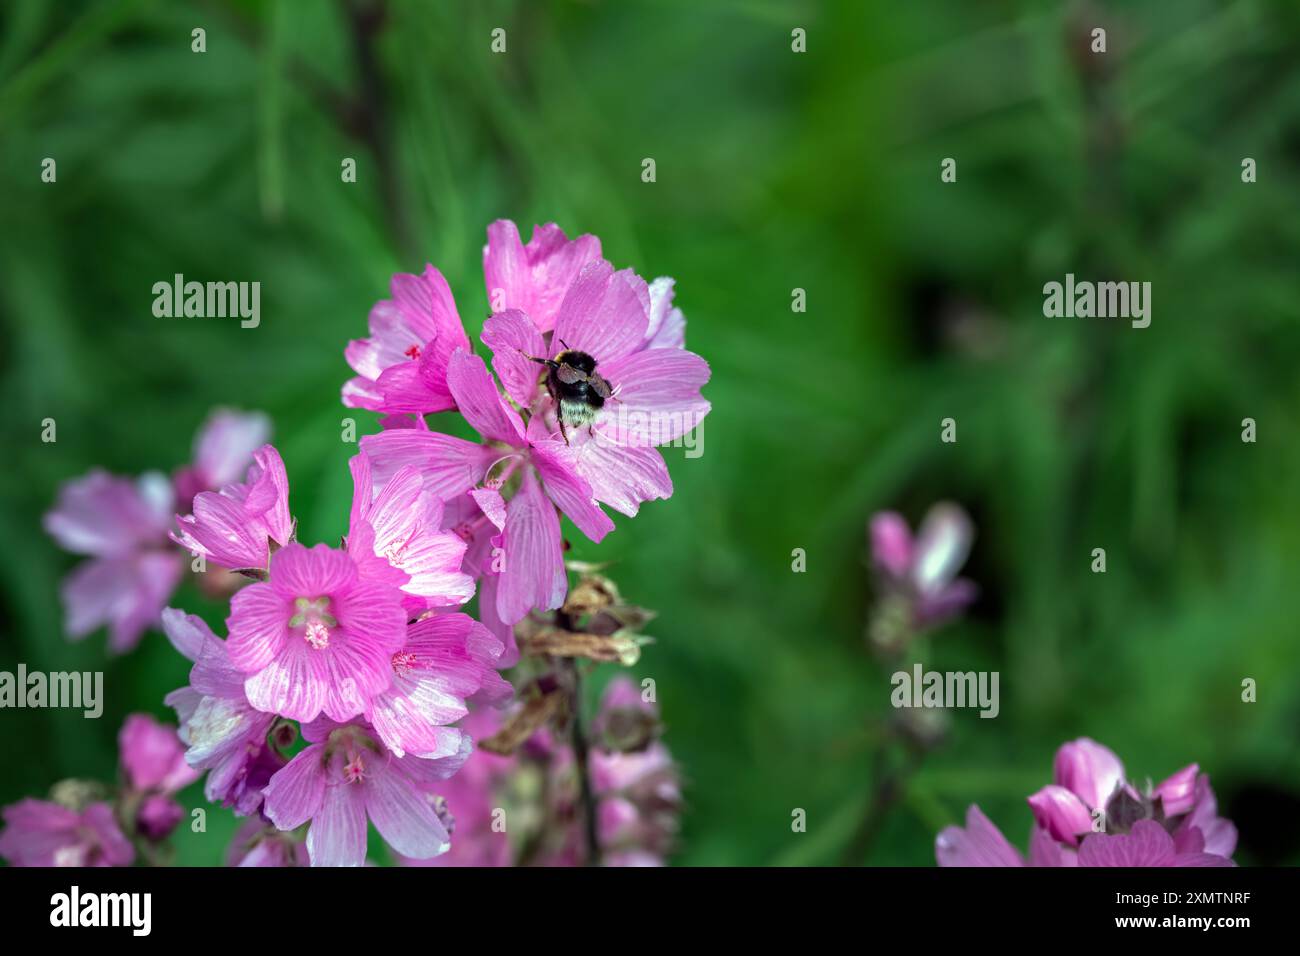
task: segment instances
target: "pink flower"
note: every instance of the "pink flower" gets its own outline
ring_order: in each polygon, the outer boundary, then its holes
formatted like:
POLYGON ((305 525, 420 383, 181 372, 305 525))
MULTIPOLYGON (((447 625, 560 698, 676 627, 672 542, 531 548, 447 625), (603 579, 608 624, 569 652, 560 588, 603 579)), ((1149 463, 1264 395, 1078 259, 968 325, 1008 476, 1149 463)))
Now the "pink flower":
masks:
POLYGON ((553 330, 565 294, 583 266, 601 257, 601 246, 598 237, 584 234, 571 242, 555 223, 534 226, 532 238, 526 246, 522 244, 517 226, 509 220, 499 220, 488 226, 488 241, 483 250, 483 266, 489 304, 493 312, 518 310, 528 315, 539 331, 544 333, 553 330))
POLYGON ((456 753, 437 760, 389 754, 368 724, 359 721, 343 724, 322 720, 304 725, 302 734, 311 743, 273 777, 265 790, 264 812, 282 830, 292 830, 310 821, 306 844, 313 866, 361 866, 365 861, 368 818, 397 853, 420 860, 446 851, 449 841, 446 827, 425 795, 427 786, 456 772, 470 754, 468 738, 456 753))
POLYGON ((202 492, 194 497, 192 515, 176 516, 180 531, 171 538, 193 554, 202 555, 218 564, 233 570, 267 569, 273 544, 282 548, 294 538, 294 524, 288 507, 288 483, 283 462, 273 445, 264 445, 255 452, 245 482, 228 484, 218 492, 202 492))
MULTIPOLYGON (((633 517, 643 501, 671 496, 672 484, 658 446, 675 442, 701 421, 710 408, 699 392, 711 374, 707 362, 683 348, 685 318, 672 305, 673 281, 662 277, 649 286, 631 270, 616 271, 600 257, 600 243, 592 236, 569 241, 555 225, 539 226, 526 247, 512 222, 493 223, 483 258, 489 295, 495 310, 482 333, 505 394, 466 341, 438 360, 437 369, 453 404, 483 438, 481 446, 428 430, 422 423, 385 419, 385 432, 362 439, 362 451, 371 459, 377 483, 388 481, 402 466, 416 466, 429 492, 445 501, 458 518, 443 522, 469 541, 472 555, 493 551, 494 560, 480 562, 481 574, 498 576, 480 586, 484 619, 499 637, 530 610, 558 608, 567 590, 558 509, 596 543, 614 527, 601 504, 633 517), (556 389, 561 376, 567 380, 563 394, 556 389)), ((425 412, 428 403, 395 401, 388 394, 381 405, 388 412, 425 412)))
POLYGON ((402 649, 391 657, 391 684, 370 701, 364 715, 386 747, 398 758, 409 754, 432 759, 456 755, 463 743, 463 732, 449 726, 468 714, 467 700, 475 698, 487 703, 500 703, 512 696, 512 687, 496 672, 504 645, 481 624, 462 613, 432 615, 409 625, 402 649))
POLYGON ((343 403, 348 406, 389 413, 427 413, 451 409, 455 405, 446 387, 446 362, 454 350, 471 348, 445 278, 430 264, 423 275, 397 274, 391 280, 392 298, 375 304, 369 315, 370 338, 350 342, 344 356, 357 375, 343 386, 343 403))
MULTIPOLYGON (((1217 815, 1217 806, 1207 775, 1198 775, 1194 764, 1179 771, 1159 786, 1143 792, 1124 780, 1122 764, 1112 751, 1090 739, 1081 738, 1059 748, 1054 764, 1055 782, 1028 798, 1036 822, 1030 840, 1029 866, 1231 866, 1236 843, 1236 827, 1217 815), (1094 819, 1105 827, 1094 832, 1094 819)), ((947 827, 936 837, 936 855, 940 866, 1021 866, 1026 862, 976 806, 969 807, 965 828, 947 827)))
POLYGON ((872 517, 869 528, 873 559, 883 576, 888 595, 906 602, 916 628, 930 627, 960 612, 976 598, 977 589, 973 582, 957 576, 969 553, 974 534, 973 526, 967 514, 957 504, 939 503, 927 512, 915 541, 902 515, 889 511, 877 513, 872 517))
POLYGON ((247 586, 234 595, 228 620, 230 662, 247 676, 244 689, 253 708, 302 721, 314 720, 321 712, 340 722, 362 713, 374 696, 387 689, 391 681, 391 656, 402 648, 406 634, 406 616, 402 606, 402 592, 389 581, 377 581, 361 576, 357 562, 345 552, 320 545, 310 548, 294 543, 279 549, 271 560, 269 581, 247 586))
POLYGON ((372 564, 376 558, 407 577, 398 585, 405 594, 404 607, 414 615, 431 608, 465 604, 474 594, 474 579, 460 570, 467 543, 454 533, 442 530, 444 502, 426 489, 417 468, 405 466, 379 488, 374 487, 370 460, 363 454, 349 460, 354 482, 354 494, 347 550, 359 564, 372 564))
POLYGON ((1024 862, 1020 855, 975 804, 968 808, 965 828, 950 826, 941 831, 936 839, 936 856, 940 867, 1010 867, 1023 866, 1024 862))
POLYGON ((156 791, 166 793, 174 793, 196 780, 199 776, 185 761, 183 747, 175 728, 164 725, 145 714, 132 714, 127 717, 118 737, 121 762, 129 786, 139 792, 156 791))
POLYGON ((194 496, 203 491, 212 491, 237 481, 253 460, 254 452, 269 440, 271 432, 270 419, 263 413, 244 413, 228 409, 220 408, 213 411, 196 437, 193 464, 177 471, 173 479, 177 509, 185 511, 191 510, 194 496))
POLYGON ((159 842, 169 836, 184 816, 184 808, 176 801, 166 794, 156 793, 144 798, 136 815, 136 830, 151 841, 159 842))
POLYGON ((195 493, 234 479, 250 460, 254 441, 260 444, 270 427, 264 415, 217 410, 198 434, 194 465, 178 472, 173 483, 154 471, 134 481, 109 475, 98 469, 62 487, 56 507, 43 519, 47 531, 68 551, 93 556, 66 578, 61 589, 69 637, 79 638, 107 623, 110 629, 110 650, 121 653, 133 648, 146 628, 154 625, 183 573, 184 562, 167 540, 174 507, 188 508, 195 493))
POLYGON ((62 486, 55 509, 45 515, 44 527, 64 549, 93 557, 67 576, 61 589, 69 637, 81 638, 104 624, 110 628, 110 651, 121 653, 136 646, 144 630, 156 623, 161 610, 178 583, 184 567, 180 557, 167 543, 167 534, 173 494, 165 477, 153 472, 134 482, 96 469, 84 477, 62 486))
POLYGON ((245 676, 230 661, 226 642, 217 637, 200 618, 169 607, 162 615, 163 629, 177 650, 194 663, 190 673, 190 685, 167 695, 164 702, 176 710, 181 724, 178 737, 189 747, 184 756, 190 768, 208 771, 204 794, 209 801, 234 808, 239 815, 253 814, 262 802, 262 790, 273 773, 285 765, 285 759, 268 744, 268 736, 277 719, 275 714, 259 712, 248 701, 244 692, 245 676))
POLYGON ((1058 749, 1054 763, 1054 777, 1057 784, 1071 792, 1089 808, 1103 807, 1116 789, 1124 781, 1124 768, 1118 757, 1109 749, 1088 738, 1080 738, 1075 741, 1064 744, 1058 749))
POLYGON ((1092 831, 1092 818, 1088 809, 1075 794, 1063 787, 1055 785, 1047 785, 1027 799, 1039 826, 1047 830, 1052 839, 1074 846, 1078 845, 1078 837, 1092 831))
POLYGON ((25 799, 3 809, 5 828, 0 837, 0 856, 15 866, 70 866, 81 867, 128 866, 136 856, 133 847, 118 827, 112 809, 107 803, 95 802, 78 812, 58 804, 32 799, 25 799))

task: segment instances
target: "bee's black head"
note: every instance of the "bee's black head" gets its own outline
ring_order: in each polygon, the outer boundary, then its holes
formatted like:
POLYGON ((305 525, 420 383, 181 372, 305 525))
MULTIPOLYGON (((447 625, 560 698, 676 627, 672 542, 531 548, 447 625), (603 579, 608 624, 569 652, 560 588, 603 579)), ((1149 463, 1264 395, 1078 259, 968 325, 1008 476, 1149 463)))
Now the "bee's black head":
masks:
POLYGON ((594 373, 596 366, 596 360, 587 353, 576 350, 566 349, 558 354, 555 361, 560 364, 566 364, 588 375, 594 373))

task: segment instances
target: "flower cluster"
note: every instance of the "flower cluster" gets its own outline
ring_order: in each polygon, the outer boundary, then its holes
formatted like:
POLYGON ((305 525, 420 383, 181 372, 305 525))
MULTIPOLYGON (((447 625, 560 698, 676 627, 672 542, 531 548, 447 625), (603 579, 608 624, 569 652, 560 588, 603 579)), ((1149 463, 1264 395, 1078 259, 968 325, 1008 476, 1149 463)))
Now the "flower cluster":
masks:
POLYGON ((246 470, 254 450, 268 439, 271 427, 265 415, 220 409, 213 413, 196 437, 193 463, 177 470, 171 479, 158 472, 149 472, 134 480, 96 470, 63 486, 55 507, 44 518, 45 528, 65 550, 91 557, 69 575, 62 587, 67 632, 73 638, 81 638, 105 624, 110 630, 110 650, 123 653, 135 647, 146 628, 157 626, 161 612, 178 585, 187 562, 167 538, 175 510, 188 511, 196 494, 234 482, 246 470))
POLYGON ((673 280, 663 277, 648 283, 630 269, 617 270, 601 257, 600 241, 591 235, 569 240, 555 224, 537 227, 526 246, 513 223, 500 221, 490 226, 482 261, 492 313, 483 328, 482 342, 492 352, 491 369, 471 349, 445 278, 430 265, 423 275, 394 276, 391 297, 370 311, 370 338, 351 342, 346 357, 357 375, 343 386, 344 404, 384 413, 383 431, 360 441, 381 483, 405 467, 414 467, 431 493, 446 503, 444 522, 469 544, 463 567, 478 580, 481 620, 509 645, 512 627, 533 609, 560 608, 567 593, 561 514, 595 543, 615 527, 601 505, 634 517, 643 501, 670 497, 673 486, 658 446, 672 444, 701 422, 711 406, 699 393, 711 374, 706 361, 684 348, 685 317, 673 304, 673 280), (482 438, 477 444, 429 429, 423 414, 456 409, 482 438))
MULTIPOLYGON (((351 462, 353 493, 347 533, 339 547, 299 543, 284 462, 275 447, 260 441, 246 451, 245 465, 219 482, 203 463, 183 473, 184 503, 169 538, 192 555, 250 581, 232 596, 223 638, 198 617, 170 607, 160 614, 167 637, 193 663, 188 685, 166 697, 179 716, 189 767, 206 772, 205 796, 247 818, 229 854, 238 865, 364 864, 370 822, 400 859, 427 860, 447 852, 456 823, 443 795, 472 752, 474 723, 461 724, 473 704, 487 720, 514 695, 499 671, 518 663, 514 627, 532 612, 559 609, 569 593, 560 515, 598 542, 614 527, 601 505, 634 516, 643 500, 668 497, 673 489, 657 446, 675 442, 709 411, 699 391, 710 375, 706 362, 683 348, 684 317, 672 304, 674 283, 612 268, 591 235, 570 241, 555 225, 539 227, 526 246, 511 222, 490 226, 483 265, 493 311, 482 333, 494 370, 474 353, 445 280, 436 268, 392 279, 392 296, 371 309, 369 338, 351 343, 344 353, 356 374, 342 389, 344 404, 381 413, 381 433, 364 437, 351 462), (457 411, 482 437, 474 443, 432 430, 426 414, 457 411), (463 610, 477 592, 480 624, 463 610)), ((661 748, 639 755, 607 755, 597 747, 587 770, 608 798, 646 790, 643 780, 671 766, 661 748)), ((658 831, 622 797, 601 814, 611 842, 662 852, 658 831)))
POLYGON ((1053 782, 1027 798, 1034 817, 1027 861, 974 804, 968 810, 965 827, 948 827, 936 837, 936 855, 940 866, 1072 866, 1095 867, 1136 866, 1231 866, 1237 838, 1235 825, 1218 815, 1216 800, 1207 776, 1192 763, 1157 785, 1140 788, 1127 780, 1122 763, 1111 750, 1085 737, 1061 746, 1055 757, 1053 782))
POLYGON ((53 787, 50 800, 25 799, 3 809, 4 832, 0 835, 0 856, 14 866, 126 866, 140 857, 159 858, 163 843, 183 817, 184 811, 173 795, 199 776, 184 760, 184 750, 174 728, 160 724, 146 714, 131 714, 126 720, 118 736, 122 783, 113 788, 95 781, 65 780, 53 787))

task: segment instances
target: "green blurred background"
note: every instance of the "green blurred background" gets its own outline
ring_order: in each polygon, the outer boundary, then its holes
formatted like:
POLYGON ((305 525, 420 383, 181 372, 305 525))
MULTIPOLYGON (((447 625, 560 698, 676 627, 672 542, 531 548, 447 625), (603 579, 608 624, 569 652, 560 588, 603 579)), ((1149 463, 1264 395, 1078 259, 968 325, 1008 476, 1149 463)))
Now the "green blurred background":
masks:
MULTIPOLYGON (((363 434, 378 429, 373 415, 340 406, 344 342, 366 334, 366 314, 393 274, 435 263, 447 276, 472 334, 488 311, 479 258, 487 224, 498 216, 598 234, 614 264, 675 277, 691 346, 713 365, 702 458, 667 452, 677 490, 596 546, 575 534, 575 557, 609 561, 626 597, 660 612, 636 675, 652 677, 687 786, 679 864, 838 863, 874 783, 870 755, 891 686, 862 639, 874 591, 865 557, 867 516, 889 506, 916 522, 935 499, 956 499, 980 529, 967 574, 983 587, 978 605, 928 643, 927 668, 1001 671, 1001 716, 954 713, 950 738, 909 781, 861 863, 933 865, 933 835, 976 801, 1023 848, 1031 819, 1023 797, 1048 781, 1054 748, 1080 734, 1108 743, 1140 780, 1198 760, 1241 830, 1240 863, 1300 863, 1300 496, 1300 295, 1300 4, 1259 0, 796 2, 211 2, 5 2, 0 11, 0 384, 7 460, 0 470, 0 668, 107 670, 104 718, 51 710, 0 712, 0 803, 40 794, 63 776, 113 778, 120 719, 138 709, 170 718, 161 696, 185 682, 187 665, 155 631, 130 655, 109 660, 102 631, 76 646, 63 639, 57 582, 76 563, 40 530, 59 483, 99 464, 124 475, 186 463, 195 429, 216 404, 268 411, 288 469, 303 541, 334 541, 345 529, 350 487, 339 423, 353 413, 363 434), (1042 284, 1065 275, 1153 282, 1153 324, 1042 317, 1042 284), (180 271, 189 279, 262 281, 262 323, 153 317, 151 285, 180 271), (1108 54, 1086 53, 1091 26, 1108 28, 1108 54), (1092 548, 1107 548, 1108 573, 1089 573, 1092 548), (958 419, 957 444, 938 441, 945 416, 958 419), (940 183, 942 158, 958 159, 958 182, 940 183), (45 156, 57 158, 58 184, 39 181, 45 156), (1242 678, 1258 680, 1258 703, 1240 702, 1242 678), (43 418, 58 420, 58 443, 40 443, 43 418), (1258 161, 1258 183, 1241 183, 1242 157, 1258 161), (358 182, 340 182, 342 158, 356 158, 358 182), (192 28, 207 30, 207 53, 190 52, 192 28), (1245 416, 1258 421, 1258 443, 1240 441, 1245 416), (507 30, 507 53, 489 51, 493 28, 507 30), (792 548, 807 549, 807 572, 791 572, 792 548), (806 289, 807 313, 791 313, 792 289, 806 289), (793 28, 807 30, 807 53, 791 52, 793 28), (657 183, 641 182, 643 158, 656 159, 657 183), (807 833, 791 832, 793 809, 807 810, 807 833)), ((234 819, 212 809, 207 834, 178 834, 180 863, 219 863, 234 819)), ((187 583, 174 601, 220 626, 224 609, 187 583)))

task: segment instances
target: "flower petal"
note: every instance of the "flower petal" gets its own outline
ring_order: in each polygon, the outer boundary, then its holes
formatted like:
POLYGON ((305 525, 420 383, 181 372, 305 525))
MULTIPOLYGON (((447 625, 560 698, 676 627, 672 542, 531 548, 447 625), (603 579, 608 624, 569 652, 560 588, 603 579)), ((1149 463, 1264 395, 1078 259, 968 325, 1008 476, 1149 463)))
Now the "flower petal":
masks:
POLYGON ((543 493, 530 469, 525 473, 522 484, 507 506, 507 517, 504 531, 504 568, 498 583, 497 612, 503 622, 514 625, 533 609, 553 609, 561 606, 567 591, 567 577, 564 566, 560 524, 553 505, 543 493))
POLYGON ((613 386, 613 394, 595 428, 616 444, 640 447, 665 445, 675 441, 701 423, 711 407, 699 392, 710 376, 710 368, 705 360, 691 352, 673 349, 648 349, 601 367, 600 372, 613 386))
POLYGON ((404 465, 414 465, 418 470, 428 491, 445 502, 480 484, 488 466, 500 456, 500 450, 440 433, 401 428, 365 436, 360 441, 361 451, 370 458, 374 482, 381 487, 404 465))
POLYGON ((367 832, 364 787, 348 783, 337 783, 326 786, 320 808, 313 817, 306 844, 313 866, 344 866, 359 867, 365 864, 367 832))
POLYGON ((532 359, 549 357, 542 337, 528 315, 516 308, 493 314, 486 320, 481 337, 484 344, 493 353, 492 366, 506 391, 521 407, 529 407, 536 396, 543 367, 532 359))
POLYGON ((556 320, 552 345, 588 353, 595 358, 603 375, 605 366, 628 355, 644 341, 649 321, 650 298, 646 283, 630 269, 614 272, 612 266, 603 260, 594 260, 583 267, 566 294, 556 320))
POLYGON ((265 790, 264 812, 280 830, 292 830, 313 818, 320 810, 325 788, 325 775, 323 763, 325 756, 325 744, 315 742, 304 749, 272 776, 265 790))
POLYGON ((482 358, 467 351, 457 351, 451 358, 447 378, 449 387, 459 410, 469 424, 486 439, 501 441, 517 446, 524 443, 524 427, 518 413, 503 399, 482 358))

